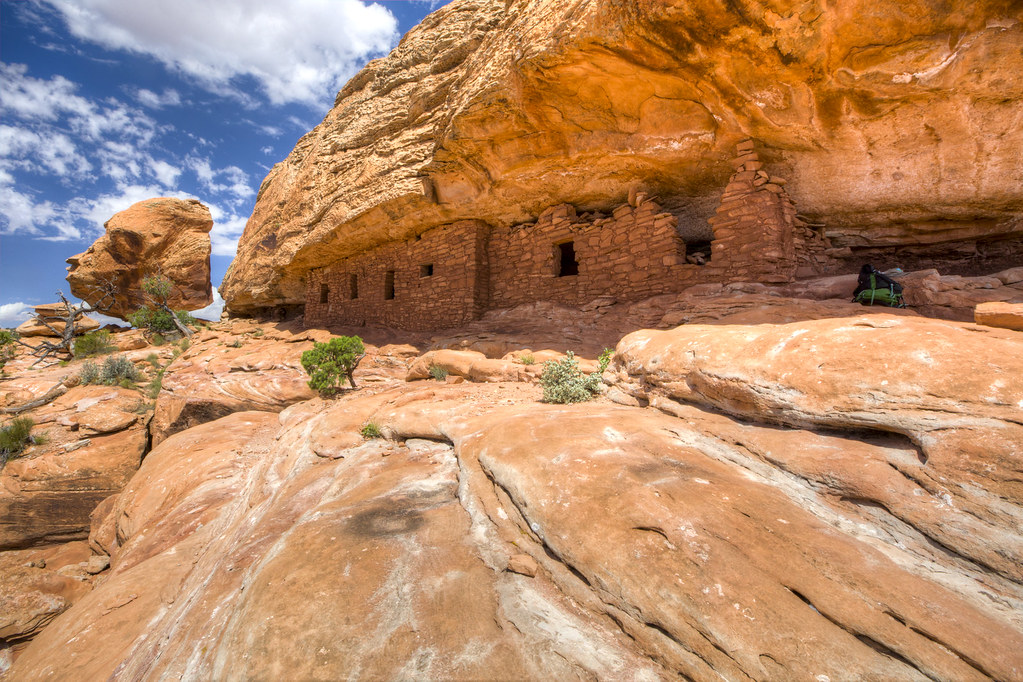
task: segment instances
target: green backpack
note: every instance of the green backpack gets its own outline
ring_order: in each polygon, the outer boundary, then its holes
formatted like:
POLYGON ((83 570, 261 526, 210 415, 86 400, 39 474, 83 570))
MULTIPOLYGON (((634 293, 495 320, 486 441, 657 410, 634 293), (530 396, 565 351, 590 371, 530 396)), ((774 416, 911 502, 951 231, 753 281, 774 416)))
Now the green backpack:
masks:
POLYGON ((870 276, 870 288, 865 289, 857 294, 853 301, 866 305, 881 305, 890 307, 905 308, 906 306, 901 291, 901 287, 896 291, 897 285, 893 284, 887 287, 879 287, 875 276, 872 272, 870 276))

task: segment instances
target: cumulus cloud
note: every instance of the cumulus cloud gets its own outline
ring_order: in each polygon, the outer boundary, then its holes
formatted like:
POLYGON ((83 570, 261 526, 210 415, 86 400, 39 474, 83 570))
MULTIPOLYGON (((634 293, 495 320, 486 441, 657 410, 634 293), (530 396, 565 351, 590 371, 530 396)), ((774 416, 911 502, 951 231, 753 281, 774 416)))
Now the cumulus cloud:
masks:
POLYGON ((165 89, 163 93, 159 94, 145 88, 139 88, 135 93, 136 99, 145 106, 156 109, 162 108, 168 106, 176 106, 180 105, 182 101, 180 95, 176 90, 169 88, 165 89))
POLYGON ((0 304, 0 328, 7 328, 16 327, 34 315, 34 307, 23 302, 13 302, 15 303, 0 304))
POLYGON ((214 204, 209 205, 214 222, 214 226, 210 234, 211 240, 212 255, 233 257, 236 255, 238 242, 244 230, 248 217, 223 208, 214 204))
POLYGON ((274 105, 297 101, 318 107, 329 103, 336 91, 367 58, 387 52, 398 36, 396 18, 380 4, 366 4, 361 0, 281 0, 273 3, 262 0, 178 0, 172 3, 154 3, 131 0, 45 0, 59 10, 73 35, 111 49, 123 49, 151 56, 217 92, 229 91, 241 99, 249 99, 240 80, 251 76, 274 105))
POLYGON ((241 200, 255 195, 255 189, 250 185, 248 176, 241 168, 232 165, 215 170, 207 159, 194 156, 189 156, 186 160, 187 167, 194 172, 203 187, 212 193, 219 194, 228 193, 234 201, 241 200))
POLYGON ((17 190, 9 183, 0 181, 0 234, 8 234, 23 233, 33 235, 37 235, 58 216, 58 209, 48 200, 40 201, 31 195, 17 190))

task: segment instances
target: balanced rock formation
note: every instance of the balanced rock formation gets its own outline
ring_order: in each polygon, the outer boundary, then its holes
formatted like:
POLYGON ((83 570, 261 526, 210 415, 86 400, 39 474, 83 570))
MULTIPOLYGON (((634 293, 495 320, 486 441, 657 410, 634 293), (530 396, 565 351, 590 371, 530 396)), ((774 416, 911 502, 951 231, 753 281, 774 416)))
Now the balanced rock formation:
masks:
POLYGON ((68 279, 72 294, 95 305, 111 287, 115 302, 101 312, 123 318, 149 303, 142 290, 142 280, 149 275, 162 275, 173 284, 168 303, 174 309, 196 310, 213 302, 210 275, 211 231, 213 222, 208 208, 195 199, 154 198, 139 202, 116 214, 105 224, 106 232, 86 251, 68 259, 68 279))
POLYGON ((524 383, 416 382, 293 405, 281 413, 242 412, 172 435, 151 452, 124 491, 95 513, 92 545, 112 558, 107 578, 47 626, 13 662, 13 679, 288 678, 561 679, 1020 679, 1023 675, 1023 494, 1020 463, 1023 337, 1018 332, 910 316, 870 315, 787 324, 736 326, 687 325, 671 331, 639 331, 621 341, 608 381, 614 400, 566 406, 541 404, 539 387, 524 383), (372 421, 387 438, 364 439, 359 429, 372 421))
POLYGON ((375 247, 412 240, 431 229, 461 220, 479 220, 502 228, 536 220, 547 208, 566 203, 582 212, 612 210, 638 189, 657 196, 687 243, 712 241, 710 224, 730 175, 734 145, 749 136, 761 141, 755 172, 787 180, 784 190, 853 272, 863 254, 895 249, 917 269, 936 266, 935 258, 962 266, 979 260, 1007 263, 1021 254, 1023 190, 1015 171, 1023 137, 1018 121, 1023 110, 1023 8, 1009 0, 972 2, 812 0, 790 8, 753 0, 723 5, 709 0, 624 3, 608 0, 521 1, 455 0, 408 33, 389 57, 371 62, 341 90, 331 111, 265 179, 222 291, 231 312, 257 312, 270 306, 303 306, 308 272, 375 247))

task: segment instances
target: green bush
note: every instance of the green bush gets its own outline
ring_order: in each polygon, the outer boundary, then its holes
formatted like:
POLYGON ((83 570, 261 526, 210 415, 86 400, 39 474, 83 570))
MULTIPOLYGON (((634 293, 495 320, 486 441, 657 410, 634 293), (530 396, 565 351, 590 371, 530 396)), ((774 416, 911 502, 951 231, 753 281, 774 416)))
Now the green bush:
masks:
POLYGON ((364 425, 360 432, 363 437, 368 439, 377 438, 383 438, 382 434, 376 423, 372 422, 369 422, 364 425))
POLYGON ((99 374, 99 367, 93 361, 85 361, 82 365, 79 371, 79 379, 83 385, 95 384, 100 383, 99 374))
POLYGON ((131 361, 123 356, 118 355, 107 357, 101 367, 90 361, 85 362, 80 369, 79 376, 82 384, 93 384, 116 385, 133 389, 135 382, 141 381, 144 377, 131 361))
POLYGON ((428 369, 430 376, 437 381, 444 381, 447 377, 449 373, 447 369, 439 365, 431 364, 428 369))
MULTIPOLYGON (((176 332, 177 328, 170 313, 165 310, 151 308, 143 305, 137 312, 128 315, 127 320, 133 327, 146 330, 151 333, 168 332, 176 332)), ((186 311, 178 310, 173 313, 184 326, 195 326, 198 321, 186 311)))
POLYGON ((34 420, 28 417, 22 417, 14 419, 0 429, 0 462, 4 462, 21 454, 31 439, 31 431, 34 425, 34 420))
POLYGON ((12 359, 15 355, 17 346, 16 341, 18 337, 17 333, 11 330, 3 329, 0 332, 0 373, 2 373, 6 362, 12 359))
POLYGON ((344 379, 347 378, 352 388, 356 388, 353 374, 356 367, 366 353, 362 339, 357 336, 342 336, 333 338, 328 343, 315 343, 313 349, 303 352, 301 359, 302 366, 310 376, 309 387, 323 394, 332 394, 339 390, 344 379))
POLYGON ((108 385, 121 384, 121 386, 126 379, 132 386, 134 382, 141 381, 144 377, 131 360, 121 355, 114 355, 106 358, 100 371, 100 376, 103 382, 108 385))
POLYGON ((111 342, 111 334, 105 330, 97 330, 81 336, 75 339, 73 347, 73 355, 76 357, 86 357, 109 353, 116 350, 116 346, 111 342))
POLYGON ((534 355, 530 353, 522 354, 519 359, 522 364, 527 366, 535 364, 535 359, 534 355))
POLYGON ((545 361, 540 380, 543 391, 542 402, 561 404, 583 402, 591 399, 599 390, 602 373, 607 367, 613 354, 612 349, 606 349, 600 356, 598 370, 588 375, 582 372, 572 351, 567 351, 566 358, 560 362, 554 361, 545 361))

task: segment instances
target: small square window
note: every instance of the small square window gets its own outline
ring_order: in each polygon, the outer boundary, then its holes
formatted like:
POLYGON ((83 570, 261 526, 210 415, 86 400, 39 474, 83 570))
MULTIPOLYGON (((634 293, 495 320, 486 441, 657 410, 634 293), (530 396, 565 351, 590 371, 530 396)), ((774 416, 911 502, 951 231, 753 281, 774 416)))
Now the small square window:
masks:
POLYGON ((556 276, 560 277, 573 276, 578 275, 578 263, 574 248, 574 242, 570 241, 556 245, 556 249, 557 269, 556 276))
POLYGON ((420 278, 433 277, 433 264, 425 264, 420 266, 420 278))

